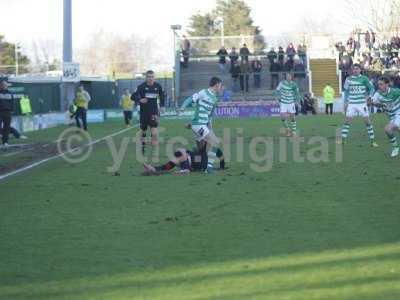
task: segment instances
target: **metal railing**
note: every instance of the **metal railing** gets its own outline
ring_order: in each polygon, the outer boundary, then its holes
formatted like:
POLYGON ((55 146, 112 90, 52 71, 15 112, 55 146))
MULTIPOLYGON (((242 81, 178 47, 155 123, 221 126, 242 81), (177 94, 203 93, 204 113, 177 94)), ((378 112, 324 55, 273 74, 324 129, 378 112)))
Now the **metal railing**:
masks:
MULTIPOLYGON (((275 99, 275 92, 279 82, 285 79, 286 72, 270 72, 264 70, 260 72, 239 73, 232 76, 232 74, 227 72, 223 73, 221 72, 213 74, 207 73, 187 73, 182 76, 181 80, 180 101, 204 88, 208 87, 208 82, 212 76, 218 76, 223 80, 224 90, 222 97, 224 101, 234 101, 271 100, 275 99)), ((310 82, 310 78, 311 72, 306 71, 304 72, 291 72, 294 76, 294 80, 298 85, 301 94, 309 93, 311 89, 310 82)))

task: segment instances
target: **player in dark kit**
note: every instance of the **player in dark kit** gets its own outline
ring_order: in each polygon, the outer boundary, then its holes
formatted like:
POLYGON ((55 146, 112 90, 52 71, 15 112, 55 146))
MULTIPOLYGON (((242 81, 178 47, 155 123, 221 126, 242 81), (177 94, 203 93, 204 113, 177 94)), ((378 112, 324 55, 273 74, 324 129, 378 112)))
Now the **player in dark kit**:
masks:
MULTIPOLYGON (((207 168, 208 162, 208 158, 206 152, 196 149, 192 151, 185 149, 178 149, 174 154, 174 159, 161 166, 153 166, 148 164, 144 164, 144 175, 156 175, 163 174, 167 172, 172 171, 177 165, 181 169, 176 173, 204 172, 207 168)), ((225 160, 221 149, 217 149, 216 155, 220 162, 220 169, 223 170, 225 169, 225 160)))
POLYGON ((142 147, 142 151, 144 155, 145 151, 146 139, 146 134, 149 127, 151 131, 151 142, 152 146, 156 146, 158 143, 158 133, 159 109, 159 104, 162 110, 164 110, 164 102, 165 102, 163 90, 160 84, 155 81, 155 76, 154 72, 150 70, 146 72, 146 81, 137 87, 136 92, 132 95, 131 99, 134 100, 137 105, 140 105, 140 132, 142 147))

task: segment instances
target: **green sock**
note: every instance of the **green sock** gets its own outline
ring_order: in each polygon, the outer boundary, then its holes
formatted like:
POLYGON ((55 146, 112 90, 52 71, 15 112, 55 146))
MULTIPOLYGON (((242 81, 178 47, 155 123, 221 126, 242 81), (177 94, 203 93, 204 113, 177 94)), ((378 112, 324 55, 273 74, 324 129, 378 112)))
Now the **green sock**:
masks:
POLYGON ((217 151, 217 150, 214 146, 212 149, 208 151, 207 155, 208 157, 208 161, 207 168, 212 169, 214 168, 214 163, 217 157, 216 153, 217 151))
POLYGON ((297 122, 296 121, 292 121, 291 124, 291 128, 294 133, 296 133, 297 129, 297 122))
POLYGON ((342 138, 345 139, 347 138, 349 133, 350 127, 350 125, 348 124, 344 124, 342 128, 341 134, 342 132, 342 138))
POLYGON ((368 125, 367 128, 369 138, 371 141, 372 142, 373 142, 375 138, 373 125, 371 124, 372 125, 368 125))

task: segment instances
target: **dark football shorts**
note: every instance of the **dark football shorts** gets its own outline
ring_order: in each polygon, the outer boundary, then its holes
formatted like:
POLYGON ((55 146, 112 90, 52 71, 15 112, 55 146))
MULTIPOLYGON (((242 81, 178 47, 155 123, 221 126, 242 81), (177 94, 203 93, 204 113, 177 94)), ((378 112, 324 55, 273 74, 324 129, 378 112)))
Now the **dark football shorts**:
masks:
POLYGON ((144 115, 141 115, 140 118, 140 126, 141 130, 146 131, 149 127, 152 128, 157 128, 158 126, 158 115, 154 114, 148 114, 144 115))

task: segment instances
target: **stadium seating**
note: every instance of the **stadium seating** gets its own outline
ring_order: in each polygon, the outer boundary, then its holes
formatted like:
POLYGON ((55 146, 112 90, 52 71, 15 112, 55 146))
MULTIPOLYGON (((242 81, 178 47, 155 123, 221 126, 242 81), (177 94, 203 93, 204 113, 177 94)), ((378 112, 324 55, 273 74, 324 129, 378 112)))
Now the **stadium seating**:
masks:
MULTIPOLYGON (((231 84, 232 80, 229 72, 230 64, 229 59, 227 59, 226 69, 226 73, 222 74, 219 68, 217 57, 210 57, 206 58, 191 59, 188 68, 181 68, 180 77, 180 82, 179 99, 181 100, 208 86, 210 77, 216 75, 221 77, 227 89, 231 90, 231 84)), ((249 74, 250 77, 249 82, 250 89, 248 93, 241 92, 231 93, 230 101, 241 101, 245 100, 249 101, 258 100, 274 100, 273 91, 270 87, 271 77, 269 70, 269 62, 265 57, 261 57, 260 59, 263 66, 263 70, 261 74, 261 87, 257 89, 254 87, 253 74, 249 74)), ((306 86, 301 87, 301 92, 304 92, 309 88, 306 86)))

